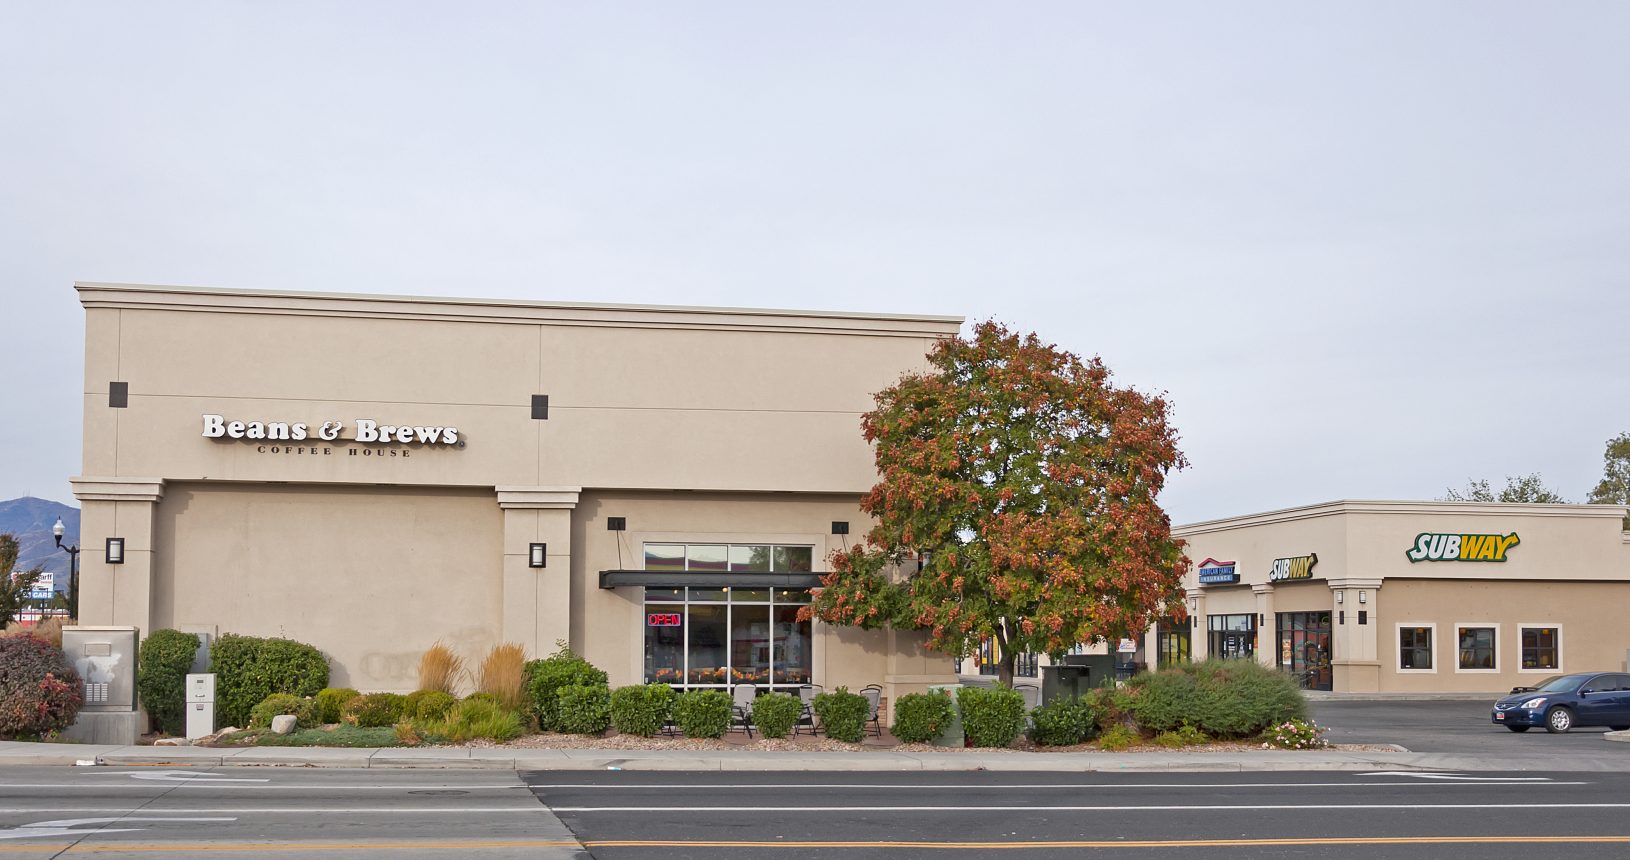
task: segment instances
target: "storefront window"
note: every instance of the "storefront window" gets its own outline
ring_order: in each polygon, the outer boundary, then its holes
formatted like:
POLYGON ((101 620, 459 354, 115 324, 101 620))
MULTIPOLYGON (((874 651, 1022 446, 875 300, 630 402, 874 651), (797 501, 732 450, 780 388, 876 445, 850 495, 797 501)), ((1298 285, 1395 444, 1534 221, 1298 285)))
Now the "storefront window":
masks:
POLYGON ((1559 627, 1523 627, 1521 631, 1521 665, 1523 669, 1547 669, 1554 670, 1559 667, 1559 627))
POLYGON ((1497 669, 1496 656, 1496 631, 1494 627, 1483 627, 1461 626, 1456 629, 1459 642, 1459 668, 1465 670, 1493 670, 1497 669))
POLYGON ((691 587, 650 587, 646 588, 645 678, 648 683, 666 683, 678 686, 730 686, 736 684, 794 687, 812 682, 813 651, 812 622, 797 620, 798 611, 811 601, 810 589, 728 585, 734 573, 809 572, 813 559, 813 546, 693 544, 645 544, 646 569, 694 572, 702 584, 691 587))
POLYGON ((1331 662, 1331 613, 1327 611, 1280 613, 1276 614, 1279 651, 1277 655, 1277 665, 1293 674, 1306 689, 1331 690, 1333 686, 1331 662))
POLYGON ((1157 665, 1162 667, 1191 662, 1191 633, 1187 623, 1178 623, 1168 619, 1160 622, 1157 628, 1157 665))
POLYGON ((1252 614, 1207 615, 1208 652, 1211 657, 1222 659, 1250 659, 1254 652, 1256 624, 1256 616, 1252 614))
POLYGON ((1399 628, 1399 649, 1400 659, 1399 668, 1406 670, 1431 670, 1433 666, 1432 635, 1433 631, 1431 627, 1417 626, 1399 628))
MULTIPOLYGON (((999 675, 999 663, 1001 659, 1001 652, 992 638, 981 641, 978 653, 979 663, 978 668, 981 675, 994 676, 999 675)), ((1039 672, 1039 657, 1032 653, 1020 653, 1014 656, 1013 672, 1015 677, 1037 678, 1039 672)))

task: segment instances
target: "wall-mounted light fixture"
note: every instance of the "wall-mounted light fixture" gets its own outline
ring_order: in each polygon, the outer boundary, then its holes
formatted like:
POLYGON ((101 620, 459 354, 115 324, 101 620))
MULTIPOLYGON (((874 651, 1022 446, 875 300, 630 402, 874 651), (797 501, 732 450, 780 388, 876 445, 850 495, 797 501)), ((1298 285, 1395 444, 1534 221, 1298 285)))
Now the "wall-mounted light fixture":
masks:
POLYGON ((1367 591, 1360 590, 1359 595, 1359 603, 1363 604, 1367 603, 1367 591))
POLYGON ((1344 604, 1344 591, 1338 589, 1335 593, 1335 602, 1338 604, 1344 604))
POLYGON ((105 559, 108 564, 124 564, 124 539, 119 537, 110 537, 106 539, 105 550, 105 559))
POLYGON ((546 568, 546 543, 530 543, 528 565, 531 568, 546 568))

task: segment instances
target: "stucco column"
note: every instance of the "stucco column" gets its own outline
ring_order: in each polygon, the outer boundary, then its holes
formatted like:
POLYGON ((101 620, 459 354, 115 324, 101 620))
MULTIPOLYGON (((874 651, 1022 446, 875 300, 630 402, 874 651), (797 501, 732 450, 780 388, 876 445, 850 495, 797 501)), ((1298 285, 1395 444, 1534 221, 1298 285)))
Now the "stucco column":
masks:
POLYGON ((163 498, 163 478, 78 477, 70 479, 76 499, 81 502, 79 574, 80 594, 78 623, 87 626, 132 626, 143 636, 151 629, 153 580, 155 556, 154 526, 157 503, 163 498), (107 564, 106 545, 108 537, 124 539, 124 563, 107 564))
POLYGON ((1377 620, 1378 594, 1382 584, 1382 579, 1348 578, 1328 581, 1332 596, 1332 665, 1334 689, 1347 692, 1373 692, 1378 690, 1380 673, 1379 650, 1380 635, 1377 620), (1341 603, 1334 603, 1336 593, 1341 595, 1341 603))
POLYGON ((531 659, 553 654, 556 641, 569 641, 571 593, 571 511, 576 507, 582 488, 578 487, 508 486, 494 488, 503 516, 503 576, 501 622, 501 641, 521 644, 531 659), (545 568, 529 567, 530 544, 546 544, 545 568))
POLYGON ((1188 591, 1191 641, 1191 659, 1196 662, 1202 661, 1208 658, 1209 639, 1206 618, 1207 605, 1206 592, 1203 588, 1195 588, 1188 591))
POLYGON ((1277 652, 1278 648, 1274 602, 1274 586, 1270 584, 1253 584, 1252 590, 1255 597, 1257 617, 1256 648, 1256 658, 1259 663, 1270 668, 1277 666, 1277 652))

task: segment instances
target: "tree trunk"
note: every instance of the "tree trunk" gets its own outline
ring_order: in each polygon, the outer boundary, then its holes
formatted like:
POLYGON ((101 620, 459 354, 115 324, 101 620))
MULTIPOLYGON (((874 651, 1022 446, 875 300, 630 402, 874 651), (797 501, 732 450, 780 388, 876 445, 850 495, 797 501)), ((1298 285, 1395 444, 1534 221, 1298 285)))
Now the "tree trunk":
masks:
POLYGON ((1009 688, 1013 686, 1015 659, 1006 639, 1004 628, 998 625, 996 629, 996 645, 999 656, 998 663, 998 680, 1000 684, 1009 688))

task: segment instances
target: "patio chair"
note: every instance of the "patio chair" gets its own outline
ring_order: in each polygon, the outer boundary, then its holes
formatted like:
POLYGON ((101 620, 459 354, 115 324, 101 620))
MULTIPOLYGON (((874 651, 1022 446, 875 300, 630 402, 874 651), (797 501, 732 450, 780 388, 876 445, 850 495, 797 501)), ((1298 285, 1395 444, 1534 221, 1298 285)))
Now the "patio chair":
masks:
POLYGON ((750 740, 753 736, 751 717, 753 703, 757 696, 757 689, 750 685, 737 685, 732 688, 732 694, 734 702, 733 712, 735 727, 743 728, 750 740))
POLYGON ((871 732, 879 737, 883 736, 879 717, 881 696, 883 691, 879 685, 869 685, 859 691, 867 699, 869 706, 869 712, 865 724, 872 726, 871 732))
POLYGON ((806 727, 812 736, 817 734, 816 716, 813 706, 814 697, 823 690, 819 685, 804 684, 799 687, 797 693, 802 705, 801 713, 794 727, 795 736, 806 727))

